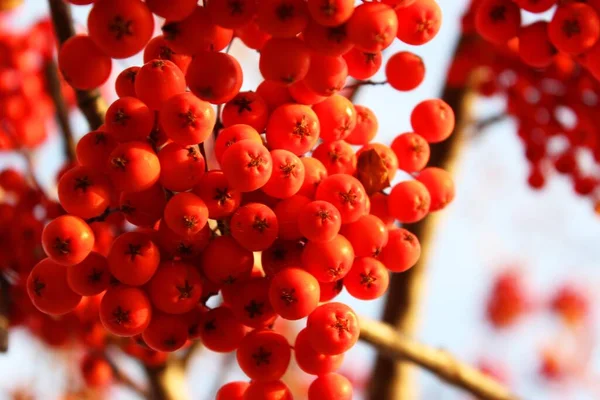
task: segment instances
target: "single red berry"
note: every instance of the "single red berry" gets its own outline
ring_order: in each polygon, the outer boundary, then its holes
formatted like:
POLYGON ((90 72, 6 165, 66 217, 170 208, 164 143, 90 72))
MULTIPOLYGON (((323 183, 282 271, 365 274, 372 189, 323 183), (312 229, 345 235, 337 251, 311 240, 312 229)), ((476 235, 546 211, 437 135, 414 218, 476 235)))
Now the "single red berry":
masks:
POLYGON ((170 143, 162 148, 158 154, 158 158, 161 166, 161 172, 159 181, 163 187, 169 190, 177 192, 184 192, 191 189, 199 183, 205 172, 206 163, 197 146, 193 145, 187 146, 182 146, 176 143, 170 143))
POLYGON ((78 217, 69 215, 64 215, 53 220, 44 227, 42 234, 42 245, 45 252, 52 261, 59 264, 68 266, 77 264, 83 261, 90 253, 94 244, 94 235, 88 224, 78 217))
POLYGON ((186 81, 183 73, 176 64, 168 60, 154 59, 144 64, 138 72, 135 81, 135 87, 136 97, 142 101, 152 110, 160 110, 163 104, 173 96, 179 94, 184 93, 186 89, 186 81))
POLYGON ((110 75, 112 67, 112 62, 111 58, 100 50, 88 36, 84 35, 77 35, 68 39, 60 48, 58 56, 58 66, 65 80, 73 87, 80 90, 89 90, 100 86, 106 82, 110 75))
POLYGON ((374 300, 384 295, 387 290, 389 283, 389 273, 384 264, 372 257, 358 257, 355 260, 351 269, 344 279, 344 285, 350 295, 358 299, 365 300, 374 300))
POLYGON ((234 239, 230 236, 219 236, 212 240, 202 253, 201 260, 202 270, 207 279, 216 284, 232 284, 238 280, 244 280, 249 278, 254 262, 254 260, 252 252, 244 248, 234 239))
POLYGON ((306 205, 301 211, 298 216, 298 228, 304 237, 313 242, 328 242, 334 239, 340 231, 341 223, 341 216, 338 210, 332 204, 325 201, 313 201, 306 205))
POLYGON ((81 363, 81 369, 84 380, 87 386, 93 388, 100 388, 107 387, 113 381, 113 369, 107 360, 103 357, 90 354, 86 354, 81 363))
POLYGON ((132 66, 127 68, 120 72, 115 81, 115 90, 119 98, 126 97, 135 97, 135 80, 140 67, 136 66, 132 66))
POLYGON ((313 349, 312 345, 310 344, 309 335, 306 327, 297 334, 294 346, 294 351, 295 359, 299 367, 305 372, 312 375, 322 375, 338 370, 344 360, 344 354, 334 355, 328 355, 322 354, 313 349))
POLYGON ((198 327, 200 338, 204 346, 213 351, 224 353, 234 351, 239 347, 242 340, 246 334, 248 329, 237 319, 231 309, 225 306, 221 306, 208 311, 203 314, 198 327))
POLYGON ((241 92, 224 106, 221 117, 223 125, 227 127, 237 124, 245 124, 251 126, 259 132, 263 132, 267 122, 269 112, 266 102, 255 92, 250 91, 248 92, 241 92))
POLYGON ((76 166, 68 171, 63 175, 58 183, 58 196, 62 207, 69 213, 85 219, 95 217, 101 214, 111 205, 112 189, 110 182, 104 175, 94 170, 90 167, 76 166))
POLYGON ((348 71, 348 75, 359 80, 365 80, 374 76, 379 70, 383 62, 381 51, 371 52, 365 52, 353 47, 352 49, 343 55, 347 63, 348 71))
POLYGON ((239 321, 249 327, 257 329, 270 326, 275 320, 277 316, 269 300, 269 288, 270 280, 263 278, 253 278, 229 286, 228 291, 223 291, 222 294, 225 300, 230 302, 231 308, 239 321))
POLYGON ((401 91, 410 91, 418 87, 424 79, 425 75, 425 65, 420 57, 413 53, 405 51, 394 54, 388 61, 385 72, 388 83, 395 89, 401 91))
POLYGON ((202 176, 198 185, 192 191, 203 200, 208 210, 209 218, 214 219, 220 219, 231 215, 241 205, 241 192, 231 188, 223 172, 218 170, 212 170, 202 176))
POLYGON ((160 174, 160 163, 156 155, 151 146, 145 143, 136 141, 119 144, 111 153, 108 160, 109 168, 109 175, 114 186, 117 190, 128 193, 131 192, 139 192, 150 188, 159 180, 160 174))
POLYGON ((368 214, 361 217, 356 221, 342 226, 340 233, 349 240, 354 250, 356 257, 377 257, 388 242, 388 231, 386 225, 378 217, 368 214))
POLYGON ((67 281, 70 288, 76 293, 83 296, 92 296, 100 294, 109 287, 110 279, 110 273, 108 267, 107 259, 102 255, 92 251, 81 263, 67 267, 67 281))
POLYGON ((145 190, 132 193, 122 192, 119 201, 119 209, 129 223, 141 227, 153 227, 158 220, 162 218, 164 209, 166 202, 164 191, 160 185, 156 184, 145 190))
POLYGON ((143 290, 136 288, 124 286, 113 287, 108 289, 102 298, 99 311, 100 319, 105 328, 111 333, 118 336, 132 337, 142 333, 148 326, 150 322, 152 314, 152 310, 149 299, 143 290))
POLYGON ((478 33, 487 40, 493 43, 500 44, 504 43, 518 35, 518 33, 521 23, 521 17, 520 10, 517 4, 509 0, 482 0, 476 10, 475 19, 475 25, 478 33))
POLYGON ((269 298, 272 306, 276 313, 283 318, 289 320, 299 320, 309 315, 318 306, 320 295, 320 289, 318 281, 309 273, 299 268, 287 268, 276 274, 272 279, 269 288, 269 298))
POLYGON ((269 382, 281 378, 287 369, 291 358, 291 349, 285 337, 276 332, 268 330, 255 330, 244 337, 241 342, 236 354, 237 360, 240 367, 244 372, 248 376, 254 381, 269 382))
POLYGON ((209 102, 213 104, 218 104, 225 103, 233 99, 238 94, 242 84, 243 78, 242 68, 237 60, 228 54, 212 51, 203 51, 194 57, 187 71, 186 76, 187 83, 191 91, 201 99, 209 102))
POLYGON ((183 146, 194 145, 204 142, 211 134, 216 122, 216 116, 214 110, 208 102, 201 100, 192 93, 181 93, 172 97, 163 104, 159 116, 160 124, 169 138, 175 142, 183 146))
POLYGON ((181 236, 192 236, 200 232, 208 222, 208 209, 202 199, 198 196, 192 193, 184 193, 175 194, 168 202, 165 207, 163 220, 172 231, 181 236))
POLYGON ((413 110, 411 114, 411 124, 415 132, 422 136, 430 143, 435 143, 440 142, 448 138, 453 132, 455 125, 455 116, 453 110, 447 103, 440 99, 430 99, 419 103, 413 110))
POLYGON ((359 4, 355 9, 347 24, 348 34, 351 40, 355 43, 355 47, 361 51, 374 53, 381 51, 389 46, 395 38, 398 31, 398 19, 393 9, 386 4, 373 2, 359 4))
POLYGON ((396 137, 390 146, 397 158, 399 168, 407 172, 417 172, 423 169, 429 161, 430 153, 430 147, 426 140, 419 134, 408 132, 410 133, 404 133, 396 137))
POLYGON ((322 102, 314 106, 313 108, 319 120, 320 126, 320 137, 325 141, 331 141, 342 140, 349 136, 357 125, 357 113, 353 104, 345 97, 338 95, 333 95, 322 102))
POLYGON ((337 355, 345 352, 355 345, 358 339, 359 333, 358 319, 353 310, 343 303, 325 303, 318 307, 308 316, 306 329, 310 343, 317 352, 327 355, 337 355))
POLYGON ((398 26, 397 37, 403 42, 412 45, 422 45, 430 41, 436 36, 440 29, 442 22, 442 12, 437 2, 433 0, 417 0, 406 6, 395 9, 398 20, 398 26))
POLYGON ((363 185, 355 178, 351 176, 343 174, 336 174, 323 179, 319 185, 316 192, 315 199, 327 201, 334 205, 340 212, 342 219, 342 223, 350 223, 355 221, 368 212, 367 205, 367 197, 363 185))
POLYGON ((77 160, 80 165, 92 168, 93 169, 98 172, 107 170, 107 161, 110 154, 118 144, 116 137, 108 132, 92 131, 83 136, 77 143, 76 152, 77 160))
POLYGON ((278 222, 275 213, 268 206, 258 203, 249 203, 238 208, 231 218, 230 225, 231 235, 241 246, 250 251, 263 251, 270 247, 277 237, 278 233, 278 222))
POLYGON ((426 186, 416 180, 410 180, 401 182, 394 186, 388 198, 388 209, 390 214, 399 221, 405 223, 414 223, 424 218, 429 212, 431 204, 431 197, 426 186))
POLYGON ((142 337, 147 346, 156 351, 172 352, 177 350, 182 347, 188 339, 187 324, 181 315, 175 315, 162 313, 154 311, 149 324, 142 334, 142 337))
POLYGON ((298 157, 293 153, 287 150, 281 149, 276 149, 271 151, 273 167, 273 171, 269 179, 261 189, 268 195, 277 198, 283 199, 291 197, 299 191, 304 181, 305 175, 305 170, 304 165, 298 157))
POLYGON ((246 390, 244 394, 243 400, 293 400, 293 396, 291 391, 284 382, 279 380, 270 382, 256 381, 252 381, 246 390))
MULTIPOLYGON (((144 64, 156 59, 161 60, 171 61, 185 74, 191 61, 191 56, 189 55, 175 52, 170 46, 169 42, 161 35, 153 38, 147 45, 144 50, 143 61, 144 59, 144 64)), ((132 82, 136 82, 134 78, 132 82)))
POLYGON ((342 375, 335 373, 329 373, 318 377, 309 387, 308 396, 308 400, 351 400, 353 395, 352 384, 347 378, 342 375))
POLYGON ((191 265, 178 261, 174 261, 161 264, 149 283, 147 288, 150 299, 155 308, 163 312, 171 314, 183 314, 192 310, 198 303, 202 295, 202 283, 200 275, 196 268, 191 265))
POLYGON ((294 195, 277 203, 273 210, 277 218, 279 229, 279 238, 285 240, 300 240, 303 236, 299 229, 299 221, 298 217, 305 205, 311 202, 310 198, 300 195, 294 195))
POLYGON ((393 272, 404 272, 416 264, 420 257, 421 251, 421 247, 418 239, 415 235, 403 228, 400 228, 389 231, 389 237, 387 245, 383 249, 378 258, 386 267, 389 270, 393 272))
POLYGON ((250 383, 241 381, 233 381, 235 382, 230 382, 222 386, 216 394, 216 400, 244 400, 244 394, 248 387, 250 383))
POLYGON ((335 238, 328 242, 312 242, 310 241, 306 244, 302 253, 302 266, 316 278, 321 282, 329 282, 336 281, 343 278, 347 274, 351 267, 354 259, 354 251, 349 241, 341 235, 337 235, 335 238))
POLYGON ((302 157, 300 161, 304 164, 305 170, 305 178, 302 186, 298 192, 299 195, 302 195, 312 199, 315 195, 316 190, 318 186, 323 179, 327 177, 327 171, 325 167, 322 162, 312 157, 302 157))
POLYGON ((277 82, 287 85, 290 85, 305 78, 309 70, 311 57, 309 50, 304 42, 297 38, 272 38, 265 43, 261 50, 259 65, 260 72, 266 80, 277 82), (286 57, 281 57, 282 52, 286 54, 286 57))
POLYGON ((123 97, 113 102, 107 110, 105 119, 106 129, 120 142, 127 142, 137 140, 144 140, 149 136, 153 128, 155 119, 154 114, 142 101, 134 97, 123 97))
POLYGON ((56 263, 49 258, 45 258, 37 264, 31 271, 27 279, 27 292, 31 301, 36 308, 42 312, 51 315, 60 315, 65 314, 75 309, 83 298, 69 287, 67 277, 67 267, 56 263))
POLYGON ((589 5, 578 2, 572 2, 563 6, 559 6, 548 26, 548 35, 553 45, 559 50, 571 55, 577 55, 592 47, 598 40, 600 36, 600 20, 597 11, 589 5))
POLYGON ((110 272, 118 281, 127 285, 136 286, 141 286, 148 282, 152 277, 157 269, 160 262, 160 255, 157 247, 147 234, 140 232, 125 232, 116 238, 112 245, 107 258, 110 272))
POLYGON ((430 194, 431 199, 430 212, 438 211, 446 207, 454 199, 455 193, 454 183, 450 174, 446 171, 442 169, 433 167, 429 167, 420 172, 417 178, 418 181, 425 185, 430 194))
POLYGON ((266 147, 260 144, 250 140, 244 140, 230 146, 223 155, 222 166, 223 171, 231 187, 242 192, 249 192, 263 187, 268 181, 272 173, 273 167, 272 157, 266 147))

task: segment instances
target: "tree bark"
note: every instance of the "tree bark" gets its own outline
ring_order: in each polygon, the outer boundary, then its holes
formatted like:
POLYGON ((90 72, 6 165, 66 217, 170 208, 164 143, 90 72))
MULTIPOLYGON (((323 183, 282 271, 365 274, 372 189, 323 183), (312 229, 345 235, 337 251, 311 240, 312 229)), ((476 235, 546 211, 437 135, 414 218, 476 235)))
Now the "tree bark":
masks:
MULTIPOLYGON (((420 260, 416 265, 404 273, 394 274, 391 279, 382 320, 393 326, 405 336, 412 337, 418 329, 421 298, 423 297, 425 273, 428 255, 433 242, 438 215, 432 214, 417 223, 403 226, 418 237, 421 243, 422 253, 420 260)), ((407 362, 403 361, 398 362, 380 353, 373 370, 369 391, 369 398, 376 400, 384 399, 389 400, 413 400, 419 398, 414 381, 414 366, 407 362)), ((431 145, 431 154, 428 166, 439 167, 450 171, 460 149, 464 131, 469 122, 469 112, 472 94, 469 88, 465 86, 460 88, 447 87, 443 90, 442 99, 448 103, 455 112, 456 122, 455 130, 446 141, 431 145)), ((465 39, 461 38, 457 46, 455 54, 459 51, 465 39)))

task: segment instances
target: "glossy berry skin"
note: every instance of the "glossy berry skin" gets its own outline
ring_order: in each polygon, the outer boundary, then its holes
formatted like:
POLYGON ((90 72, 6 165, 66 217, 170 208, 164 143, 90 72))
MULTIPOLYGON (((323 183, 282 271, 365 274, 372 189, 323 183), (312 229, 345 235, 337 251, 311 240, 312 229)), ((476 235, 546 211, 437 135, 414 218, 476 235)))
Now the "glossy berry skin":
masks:
POLYGON ((304 165, 296 155, 289 151, 281 149, 277 149, 270 152, 272 158, 273 166, 273 171, 269 179, 262 189, 267 195, 277 198, 283 199, 291 197, 299 191, 304 181, 305 175, 305 170, 304 165))
POLYGON ((349 135, 344 139, 347 143, 355 145, 365 145, 369 142, 376 136, 379 126, 377 118, 372 110, 364 106, 356 105, 355 108, 357 116, 357 121, 356 125, 349 135))
POLYGON ((154 124, 154 115, 147 105, 140 100, 134 97, 122 97, 112 103, 107 110, 105 119, 106 129, 120 142, 125 142, 146 139, 151 132, 154 124))
POLYGON ((192 236, 200 232, 208 222, 208 209, 202 199, 198 196, 192 193, 185 192, 174 195, 166 204, 164 212, 164 221, 172 231, 181 236, 192 236))
POLYGON ((400 134, 395 138, 391 145, 391 149, 395 154, 397 158, 399 168, 407 172, 417 172, 423 169, 429 160, 430 154, 430 147, 426 140, 422 136, 411 132, 400 134))
POLYGON ((222 162, 224 152, 232 145, 242 140, 250 140, 263 145, 263 141, 256 129, 249 125, 243 124, 234 124, 221 130, 215 141, 214 151, 217 161, 222 162))
POLYGON ((221 117, 224 126, 227 127, 237 124, 245 124, 251 126, 259 132, 263 131, 266 125, 268 116, 268 108, 266 102, 255 92, 250 91, 248 92, 241 92, 224 106, 221 117))
POLYGON ((381 51, 373 52, 365 52, 353 47, 353 48, 343 55, 343 56, 347 63, 348 71, 348 75, 356 79, 362 80, 366 80, 374 76, 379 70, 383 62, 381 51))
POLYGON ((212 351, 226 353, 233 351, 237 349, 248 330, 242 323, 238 321, 229 307, 221 306, 208 311, 202 315, 199 325, 199 334, 204 346, 212 351))
POLYGON ((293 394, 283 381, 278 380, 278 381, 265 382, 259 381, 252 381, 246 390, 244 394, 243 400, 293 400, 293 394))
POLYGON ((372 257, 357 257, 354 261, 353 265, 351 269, 344 279, 344 285, 351 296, 361 300, 374 300, 384 295, 387 290, 389 283, 389 273, 384 264, 372 257))
POLYGON ((68 215, 64 215, 53 220, 45 226, 42 232, 42 245, 45 252, 51 260, 59 264, 68 266, 77 264, 83 261, 90 253, 94 244, 94 235, 88 224, 83 220, 75 216, 68 215))
POLYGON ((384 223, 378 217, 368 214, 361 217, 356 221, 352 223, 343 225, 340 231, 341 234, 349 240, 353 248, 356 257, 377 257, 388 242, 388 231, 384 223))
POLYGON ((396 9, 396 13, 398 18, 398 27, 397 36, 402 42, 413 45, 422 45, 432 40, 438 33, 442 23, 442 13, 438 3, 434 0, 417 0, 406 6, 396 9))
POLYGON ((194 188, 193 192, 201 198, 202 198, 208 210, 209 218, 214 219, 220 219, 229 216, 240 206, 242 198, 241 192, 231 188, 224 173, 218 170, 213 170, 203 175, 198 185, 194 188))
POLYGON ((237 361, 241 369, 253 380, 263 382, 274 381, 281 378, 287 369, 291 358, 291 351, 290 346, 285 338, 281 334, 268 330, 255 330, 244 337, 241 342, 236 354, 237 361))
POLYGON ((424 218, 430 210, 431 201, 431 197, 426 187, 421 182, 414 180, 400 182, 394 187, 388 198, 388 209, 390 214, 399 221, 405 223, 414 223, 424 218))
POLYGON ((87 24, 90 37, 103 52, 113 58, 121 59, 130 57, 141 51, 151 38, 154 27, 154 19, 146 4, 139 0, 101 0, 95 2, 88 16, 87 24))
POLYGON ((152 310, 149 299, 142 289, 124 286, 119 286, 108 289, 101 300, 99 313, 101 322, 108 331, 114 335, 128 337, 135 336, 142 333, 146 329, 150 322, 152 314, 152 310))
POLYGON ((243 400, 244 396, 244 393, 247 389, 250 383, 241 381, 233 381, 235 382, 230 382, 222 386, 216 394, 215 400, 243 400))
POLYGON ((116 137, 108 132, 92 131, 83 136, 77 143, 76 152, 77 161, 80 165, 92 168, 98 172, 107 170, 107 161, 110 154, 118 144, 116 137))
POLYGON ((161 0, 146 0, 146 3, 149 9, 155 14, 165 19, 172 21, 179 21, 189 16, 196 8, 197 2, 193 0, 179 0, 175 1, 161 0))
POLYGON ((266 131, 266 137, 269 147, 273 149, 282 149, 290 151, 299 156, 310 150, 316 143, 320 135, 320 125, 318 117, 314 111, 308 106, 296 104, 284 104, 273 111, 267 124, 266 131))
POLYGON ((218 52, 204 51, 196 56, 192 61, 188 68, 186 75, 187 84, 192 92, 201 99, 209 102, 213 104, 218 104, 225 103, 231 100, 238 94, 242 84, 243 79, 243 75, 241 67, 235 58, 227 54, 218 52))
POLYGON ((413 53, 404 51, 395 54, 387 61, 385 72, 388 83, 395 89, 401 91, 411 91, 418 87, 422 82, 425 76, 425 67, 422 58, 413 53))
POLYGON ((307 87, 319 96, 330 96, 340 91, 344 86, 348 73, 348 69, 347 64, 344 58, 340 56, 335 57, 326 55, 314 54, 311 55, 310 66, 308 72, 304 79, 307 87))
POLYGON ((161 35, 153 38, 147 45, 144 50, 143 59, 145 64, 155 59, 162 60, 171 61, 185 74, 191 60, 191 56, 185 54, 177 53, 171 48, 168 41, 161 35))
POLYGON ((294 349, 295 359, 299 367, 305 372, 312 375, 321 375, 338 370, 344 360, 344 354, 342 353, 338 355, 328 355, 322 354, 313 349, 312 345, 310 343, 309 335, 307 329, 302 329, 297 335, 295 340, 294 349))
POLYGON ((303 236, 312 242, 319 242, 324 243, 335 239, 340 230, 341 224, 341 216, 338 210, 332 204, 325 201, 313 201, 303 207, 298 216, 298 227, 303 236))
POLYGON ((270 326, 275 320, 277 316, 271 305, 269 298, 269 280, 264 278, 255 277, 250 279, 236 283, 228 287, 227 291, 221 291, 225 301, 230 302, 232 310, 240 322, 249 327, 257 329, 270 326))
POLYGON ((91 218, 102 214, 109 206, 111 202, 112 188, 108 179, 102 174, 95 171, 91 168, 76 166, 68 171, 63 175, 58 183, 58 196, 62 207, 69 213, 85 219, 91 218))
POLYGON ((98 87, 106 82, 111 74, 112 64, 111 58, 103 53, 88 36, 82 35, 77 35, 67 40, 60 48, 58 59, 58 66, 63 76, 68 83, 76 89, 87 90, 98 87))
POLYGON ((187 325, 182 316, 162 313, 154 311, 150 323, 141 335, 147 346, 156 351, 173 352, 184 346, 188 338, 187 325))
POLYGON ((544 21, 539 21, 521 28, 519 34, 519 55, 522 61, 528 65, 538 68, 544 68, 549 66, 552 62, 557 51, 554 46, 550 41, 548 34, 548 22, 544 21))
POLYGON ((387 5, 382 3, 362 3, 354 9, 353 13, 347 24, 348 33, 351 40, 355 43, 355 47, 360 50, 366 52, 378 52, 388 47, 394 39, 398 30, 398 19, 393 9, 387 5))
POLYGON ((259 63, 260 72, 266 80, 280 83, 284 85, 290 85, 305 78, 309 70, 310 62, 310 53, 303 41, 297 38, 273 38, 266 42, 261 51, 259 63), (285 53, 285 57, 280 56, 285 53))
POLYGON ((389 231, 389 237, 387 245, 383 249, 378 258, 391 272, 404 272, 416 264, 420 257, 421 251, 421 247, 418 239, 415 235, 403 228, 400 228, 389 231))
POLYGON ((223 155, 222 169, 231 187, 242 192, 248 192, 253 191, 262 187, 267 183, 271 175, 273 168, 273 163, 272 158, 267 148, 261 144, 248 140, 233 144, 223 155))
POLYGON ((206 6, 211 18, 216 24, 229 29, 234 29, 242 27, 250 23, 257 11, 257 6, 254 0, 243 0, 237 3, 225 2, 218 2, 208 3, 206 6))
POLYGON ((273 209, 277 218, 279 229, 279 238, 285 240, 300 240, 303 236, 298 227, 298 216, 302 209, 306 204, 310 203, 310 199, 301 195, 295 195, 278 202, 273 209))
POLYGON ((577 55, 592 47, 598 40, 600 36, 600 19, 597 12, 590 5, 572 2, 563 6, 559 6, 548 26, 548 35, 553 45, 559 50, 571 55, 577 55))
POLYGON ((312 382, 309 388, 308 395, 308 400, 351 400, 353 395, 352 385, 350 381, 342 375, 335 373, 330 373, 318 377, 315 381, 312 382))
POLYGON ((430 143, 437 143, 447 139, 453 132, 455 124, 455 116, 453 110, 447 103, 440 99, 430 99, 419 103, 413 110, 411 114, 411 122, 414 132, 418 133, 430 143))
POLYGON ((81 362, 81 371, 86 385, 92 388, 100 388, 108 386, 111 382, 113 378, 113 369, 105 358, 91 354, 87 354, 81 362))
POLYGON ((135 89, 136 97, 143 101, 149 108, 156 111, 160 109, 163 103, 175 95, 185 92, 186 86, 185 76, 176 64, 168 60, 154 59, 144 64, 140 69, 137 74, 135 82, 135 89))
POLYGON ((342 24, 348 20, 351 17, 354 10, 354 2, 350 0, 339 0, 328 2, 324 7, 322 2, 318 0, 309 0, 307 3, 311 17, 318 23, 324 26, 337 26, 342 24))
POLYGON ((60 315, 65 314, 75 309, 80 302, 82 297, 70 288, 67 279, 67 267, 56 263, 49 258, 45 258, 37 264, 32 270, 27 279, 27 292, 34 306, 43 313, 53 315, 60 315))
POLYGON ((338 95, 333 95, 322 102, 314 106, 313 108, 319 120, 320 126, 320 137, 325 141, 333 141, 345 139, 354 129, 357 123, 357 115, 355 107, 349 100, 342 96, 338 95))
POLYGON ((420 172, 417 178, 420 183, 424 184, 430 194, 431 199, 430 212, 438 211, 446 207, 454 198, 455 192, 453 179, 449 173, 442 169, 434 167, 429 167, 420 172))
POLYGON ((117 77, 115 81, 115 90, 119 98, 124 97, 135 97, 135 79, 140 68, 141 67, 136 66, 132 66, 121 71, 117 77))
POLYGON ((342 223, 350 223, 355 221, 368 212, 367 205, 367 196, 363 186, 356 178, 343 174, 335 174, 324 179, 319 185, 315 195, 315 199, 327 201, 334 205, 339 211, 342 219, 342 223))
POLYGON ((160 262, 160 256, 158 248, 150 238, 149 236, 141 232, 125 232, 116 238, 112 245, 107 258, 109 269, 112 275, 122 283, 133 286, 141 286, 148 282, 154 274, 160 262))
POLYGON ((292 98, 294 102, 298 104, 307 105, 315 105, 320 103, 324 101, 326 97, 319 94, 312 89, 307 85, 306 79, 303 79, 292 84, 288 87, 288 91, 292 98))
POLYGON ((160 183, 166 189, 177 192, 184 192, 191 189, 199 183, 205 172, 206 163, 197 146, 182 146, 176 143, 170 143, 162 148, 158 154, 158 158, 161 166, 160 183))
POLYGON ((344 304, 335 302, 324 304, 318 307, 310 314, 307 320, 307 332, 310 343, 316 351, 326 355, 337 355, 345 352, 355 345, 358 339, 359 333, 358 319, 354 311, 344 304))
POLYGON ((487 40, 493 43, 500 44, 504 43, 516 36, 517 36, 521 21, 520 10, 518 6, 513 2, 509 0, 483 0, 477 9, 475 16, 475 25, 478 33, 487 40))
POLYGON ((257 203, 249 203, 237 209, 231 218, 230 225, 231 234, 238 243, 247 250, 254 251, 260 251, 265 250, 270 247, 277 237, 278 231, 278 222, 274 212, 270 208, 263 204, 257 203))
POLYGON ((301 255, 303 247, 302 243, 298 241, 290 241, 279 239, 277 239, 270 248, 262 252, 261 257, 261 264, 266 277, 272 277, 280 271, 286 268, 301 266, 301 255))
POLYGON ((149 144, 141 142, 129 142, 118 145, 111 153, 108 160, 109 170, 109 176, 115 189, 124 192, 137 192, 145 190, 151 187, 159 180, 160 174, 160 163, 156 155, 149 144))
POLYGON ((275 37, 289 38, 297 36, 305 28, 308 21, 308 11, 305 0, 263 0, 257 10, 257 23, 262 30, 275 37), (282 14, 281 10, 284 6, 284 11, 282 14))
POLYGON ((169 138, 175 142, 183 146, 196 145, 205 141, 212 132, 216 121, 216 116, 214 111, 209 103, 200 99, 191 93, 181 93, 172 97, 163 104, 160 111, 159 118, 160 124, 169 138))
POLYGON ((110 280, 110 274, 108 267, 107 258, 96 252, 91 252, 81 263, 67 267, 67 281, 70 288, 76 293, 83 296, 93 296, 101 293, 108 288, 110 280))
POLYGON ((353 48, 353 44, 348 36, 345 24, 334 26, 325 26, 311 20, 302 34, 305 44, 315 53, 331 56, 342 56, 349 52, 353 48))
POLYGON ((309 273, 299 268, 286 268, 275 275, 272 279, 269 288, 269 298, 272 306, 276 313, 283 318, 289 320, 299 320, 309 315, 317 306, 319 302, 320 292, 319 282, 309 273))
POLYGON ((247 279, 250 275, 254 262, 253 255, 251 251, 245 249, 234 239, 230 236, 219 236, 212 240, 202 254, 201 259, 202 270, 207 279, 216 284, 231 284, 239 280, 247 279))
POLYGON ((156 184, 147 189, 139 192, 131 193, 122 192, 119 199, 119 209, 124 214, 127 221, 139 227, 153 227, 158 220, 162 218, 163 212, 166 202, 163 188, 160 185, 156 184))
POLYGON ((162 263, 150 281, 147 287, 149 296, 152 303, 157 309, 165 313, 174 314, 183 314, 192 310, 198 303, 202 294, 202 283, 200 275, 196 268, 188 264, 177 261, 168 262, 162 263))
POLYGON ((302 157, 300 161, 304 164, 305 170, 305 178, 303 184, 297 194, 302 195, 312 199, 315 195, 316 189, 320 183, 327 175, 327 171, 325 167, 322 162, 312 157, 302 157))
POLYGON ((354 252, 350 243, 346 238, 339 234, 335 238, 328 242, 307 242, 302 253, 302 264, 305 269, 321 282, 329 282, 336 281, 342 278, 347 274, 351 267, 354 259, 354 252))

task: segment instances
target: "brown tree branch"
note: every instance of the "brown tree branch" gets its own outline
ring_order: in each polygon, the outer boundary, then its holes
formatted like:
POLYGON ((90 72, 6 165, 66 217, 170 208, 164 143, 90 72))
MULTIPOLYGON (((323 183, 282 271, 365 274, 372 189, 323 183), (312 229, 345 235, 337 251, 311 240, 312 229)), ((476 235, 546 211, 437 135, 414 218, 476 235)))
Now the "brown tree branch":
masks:
MULTIPOLYGON (((390 283, 382 320, 394 327, 405 336, 410 337, 414 335, 418 326, 421 300, 423 294, 427 257, 434 237, 437 215, 433 214, 418 223, 404 226, 419 238, 423 250, 421 258, 413 268, 401 274, 393 274, 390 283)), ((390 400, 419 399, 414 383, 414 366, 405 362, 397 362, 379 353, 373 372, 369 390, 369 398, 375 400, 383 399, 390 400)), ((455 130, 448 140, 432 145, 429 166, 439 167, 449 170, 453 163, 461 146, 464 131, 470 119, 468 115, 473 94, 470 89, 466 87, 456 88, 446 87, 443 92, 442 97, 454 110, 456 118, 456 125, 455 130)), ((460 38, 455 55, 460 49, 466 38, 460 38)))
POLYGON ((117 364, 112 361, 105 353, 103 356, 109 364, 112 370, 116 383, 124 386, 130 389, 139 395, 143 398, 147 398, 149 392, 135 382, 126 374, 119 368, 117 364))
POLYGON ((9 290, 10 288, 10 284, 4 275, 0 273, 0 352, 4 353, 8 350, 9 324, 10 298, 9 290))
POLYGON ((73 162, 76 160, 75 149, 76 144, 69 120, 69 113, 63 95, 59 76, 57 66, 53 59, 45 64, 45 75, 47 87, 55 108, 57 120, 59 124, 64 142, 64 153, 66 158, 69 162, 73 162))
MULTIPOLYGON (((98 90, 76 90, 77 103, 88 122, 91 130, 97 130, 104 122, 104 118, 107 107, 98 90)), ((75 31, 73 23, 69 4, 63 0, 48 0, 55 33, 60 46, 71 37, 75 35, 75 31)))
POLYGON ((359 322, 361 330, 360 339, 374 346, 381 355, 391 360, 403 359, 409 361, 430 371, 446 382, 469 392, 479 399, 490 400, 517 400, 518 397, 492 378, 472 367, 459 361, 446 351, 432 348, 411 340, 395 331, 393 327, 381 322, 361 317, 359 322))

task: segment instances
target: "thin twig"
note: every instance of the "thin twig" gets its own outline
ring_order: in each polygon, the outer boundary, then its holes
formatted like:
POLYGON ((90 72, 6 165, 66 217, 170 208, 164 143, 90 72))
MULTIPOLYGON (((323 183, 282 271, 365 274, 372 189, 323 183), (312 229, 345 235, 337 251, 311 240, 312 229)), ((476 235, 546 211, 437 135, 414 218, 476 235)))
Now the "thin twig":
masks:
MULTIPOLYGON (((80 109, 89 123, 90 129, 95 130, 99 128, 104 122, 104 117, 107 107, 98 90, 90 90, 84 91, 80 90, 76 90, 77 103, 80 109)), ((54 29, 60 46, 71 37, 75 35, 75 31, 73 23, 69 4, 63 0, 48 0, 54 29)))
POLYGON ((501 114, 494 115, 490 117, 474 122, 473 125, 474 134, 478 134, 483 130, 499 122, 503 121, 509 117, 509 115, 505 113, 499 113, 501 114))
POLYGON ((90 218, 85 221, 89 224, 90 224, 94 222, 103 222, 110 214, 115 213, 120 211, 120 209, 118 208, 107 208, 103 213, 95 217, 90 218))
POLYGON ((76 161, 75 147, 76 145, 73 133, 69 120, 69 113, 63 94, 56 64, 52 59, 45 64, 45 74, 48 91, 52 99, 56 113, 56 117, 60 127, 64 143, 64 153, 67 160, 72 163, 76 161))
POLYGON ((148 398, 148 391, 142 387, 142 386, 135 382, 126 374, 119 368, 117 364, 112 361, 105 353, 103 356, 109 364, 112 370, 116 382, 130 389, 135 392, 143 398, 148 398))
POLYGON ((5 274, 0 274, 0 352, 5 353, 8 349, 9 327, 9 322, 10 300, 10 294, 9 292, 10 284, 4 275, 5 274))
POLYGON ((480 399, 487 400, 518 400, 518 396, 514 394, 507 388, 482 372, 458 360, 449 353, 443 350, 433 348, 411 340, 397 332, 391 325, 361 317, 359 322, 360 328, 360 339, 374 346, 381 355, 396 360, 403 359, 414 363, 433 373, 451 385, 464 389, 480 399))
POLYGON ((385 85, 389 82, 385 81, 381 81, 365 80, 359 80, 343 88, 346 89, 353 89, 362 86, 376 86, 385 85))

